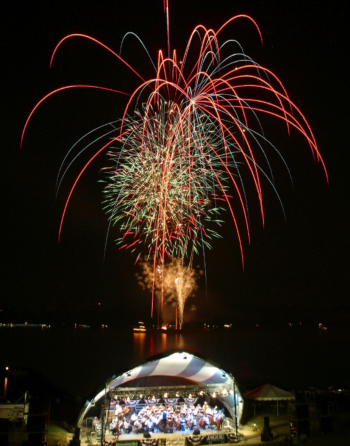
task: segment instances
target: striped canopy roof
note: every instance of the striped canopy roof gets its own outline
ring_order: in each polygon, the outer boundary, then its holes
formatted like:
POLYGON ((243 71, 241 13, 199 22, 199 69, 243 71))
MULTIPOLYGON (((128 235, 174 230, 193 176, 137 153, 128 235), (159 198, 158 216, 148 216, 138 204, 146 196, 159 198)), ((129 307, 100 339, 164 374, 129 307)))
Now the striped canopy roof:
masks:
POLYGON ((243 406, 243 401, 232 376, 221 369, 211 362, 186 351, 176 351, 152 358, 143 364, 110 379, 91 400, 86 401, 85 405, 80 414, 77 424, 79 428, 82 424, 83 420, 88 411, 92 407, 112 389, 124 385, 129 382, 143 377, 162 376, 164 377, 169 376, 182 378, 199 385, 223 385, 224 387, 233 386, 228 393, 222 395, 218 394, 218 398, 230 412, 232 416, 237 414, 237 419, 240 419, 243 406))
POLYGON ((187 352, 175 352, 161 358, 152 360, 125 373, 113 379, 109 384, 109 388, 114 388, 138 378, 156 376, 174 376, 184 378, 198 384, 232 384, 231 378, 228 374, 211 363, 194 355, 187 352))

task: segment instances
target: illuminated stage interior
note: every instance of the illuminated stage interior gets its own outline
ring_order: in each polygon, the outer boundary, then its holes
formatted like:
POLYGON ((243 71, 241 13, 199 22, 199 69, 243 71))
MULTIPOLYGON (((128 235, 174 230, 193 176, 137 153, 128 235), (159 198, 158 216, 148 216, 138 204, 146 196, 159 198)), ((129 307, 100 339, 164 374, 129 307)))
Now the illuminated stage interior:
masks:
POLYGON ((77 425, 82 431, 81 440, 92 442, 94 438, 104 437, 106 441, 116 440, 119 431, 119 440, 142 439, 145 431, 150 431, 152 438, 163 438, 165 433, 167 438, 176 438, 190 435, 197 429, 206 434, 222 432, 217 429, 223 428, 228 432, 233 432, 239 423, 243 409, 243 399, 233 377, 209 361, 185 351, 177 351, 152 358, 146 362, 130 370, 108 380, 90 401, 87 401, 79 417, 77 425), (122 425, 126 421, 126 428, 122 425), (141 426, 136 425, 141 421, 141 426))

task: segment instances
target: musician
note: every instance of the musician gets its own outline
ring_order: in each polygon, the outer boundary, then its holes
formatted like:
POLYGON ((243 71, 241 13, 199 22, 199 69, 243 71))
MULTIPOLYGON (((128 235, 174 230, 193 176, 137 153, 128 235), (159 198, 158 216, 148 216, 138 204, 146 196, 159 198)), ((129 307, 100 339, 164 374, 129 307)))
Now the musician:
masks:
POLYGON ((145 423, 145 430, 149 431, 153 431, 153 423, 151 419, 149 418, 148 417, 145 423))
POLYGON ((132 425, 138 418, 136 411, 134 411, 130 418, 130 421, 132 425))
POLYGON ((119 403, 117 403, 115 409, 115 416, 119 416, 119 415, 122 411, 123 410, 119 403))
POLYGON ((188 429, 192 429, 193 423, 193 418, 194 418, 192 413, 190 412, 189 412, 186 418, 186 424, 188 429))
POLYGON ((179 430, 181 426, 180 416, 179 414, 175 414, 173 418, 173 422, 175 429, 179 430))
POLYGON ((156 429, 158 429, 158 425, 161 419, 161 417, 158 417, 155 412, 155 414, 151 415, 151 417, 150 418, 153 424, 153 428, 156 429))
POLYGON ((197 418, 194 416, 193 417, 193 422, 192 429, 196 429, 198 426, 197 418))
POLYGON ((137 433, 139 433, 143 432, 143 427, 141 421, 139 419, 136 419, 135 423, 134 421, 134 426, 136 430, 137 433))
POLYGON ((219 411, 219 413, 217 415, 217 429, 220 430, 221 428, 224 416, 224 411, 222 410, 223 411, 219 411))
POLYGON ((201 407, 199 403, 194 410, 193 412, 195 416, 199 415, 201 411, 201 407))
POLYGON ((121 420, 120 419, 117 423, 117 429, 116 433, 117 439, 118 440, 121 433, 121 429, 123 424, 123 421, 121 420))
POLYGON ((115 420, 114 418, 110 424, 110 431, 114 434, 116 433, 117 429, 117 425, 115 420))
POLYGON ((210 424, 209 418, 208 415, 204 415, 200 421, 200 423, 199 423, 202 428, 207 429, 210 424))

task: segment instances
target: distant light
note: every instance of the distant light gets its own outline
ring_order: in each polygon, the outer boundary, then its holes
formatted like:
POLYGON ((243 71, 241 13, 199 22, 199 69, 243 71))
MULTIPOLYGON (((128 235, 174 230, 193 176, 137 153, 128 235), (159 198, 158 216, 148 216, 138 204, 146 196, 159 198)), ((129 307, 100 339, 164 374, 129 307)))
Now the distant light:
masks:
POLYGON ((6 365, 5 370, 8 371, 9 369, 8 365, 7 367, 6 365))
POLYGON ((98 305, 100 306, 101 304, 99 301, 98 305))

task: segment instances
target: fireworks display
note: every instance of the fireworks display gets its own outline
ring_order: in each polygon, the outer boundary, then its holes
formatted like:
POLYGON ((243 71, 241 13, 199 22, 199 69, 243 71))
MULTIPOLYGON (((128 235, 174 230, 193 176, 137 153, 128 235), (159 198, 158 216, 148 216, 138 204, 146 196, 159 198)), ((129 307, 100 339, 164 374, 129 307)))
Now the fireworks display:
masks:
MULTIPOLYGON (((194 294, 198 287, 198 279, 203 273, 199 267, 195 268, 184 265, 181 259, 174 257, 163 266, 159 263, 155 269, 155 271, 146 258, 139 262, 140 272, 135 274, 139 284, 144 290, 155 291, 155 295, 157 299, 158 326, 161 326, 160 316, 161 312, 162 298, 169 307, 175 306, 175 327, 181 329, 184 321, 184 311, 186 300, 194 294)), ((168 317, 173 318, 172 314, 168 317)), ((163 317, 163 323, 166 322, 163 317)))
MULTIPOLYGON (((259 117, 266 115, 285 125, 288 134, 292 128, 303 135, 315 158, 326 170, 311 129, 303 114, 290 99, 281 81, 269 70, 251 59, 236 40, 220 41, 221 32, 239 19, 248 21, 256 30, 256 36, 262 40, 260 30, 252 18, 242 15, 233 17, 216 31, 198 25, 191 34, 182 57, 170 47, 169 0, 164 0, 167 26, 167 52, 158 51, 154 77, 146 80, 118 54, 94 38, 79 34, 72 34, 61 40, 53 52, 51 64, 57 51, 65 41, 73 37, 89 39, 112 53, 141 80, 140 85, 131 93, 90 85, 70 85, 51 92, 36 105, 30 114, 23 130, 22 139, 32 114, 45 99, 57 92, 71 88, 99 88, 129 97, 119 121, 101 126, 109 129, 103 136, 96 139, 96 144, 104 138, 108 141, 96 149, 77 177, 69 193, 62 215, 60 233, 69 201, 77 183, 86 169, 100 153, 108 151, 109 167, 105 168, 105 184, 103 205, 111 225, 115 226, 120 232, 117 242, 119 248, 133 253, 136 262, 145 255, 152 269, 152 316, 157 267, 161 266, 170 273, 161 275, 161 308, 169 277, 174 282, 181 327, 185 301, 195 286, 192 265, 194 254, 203 255, 205 248, 210 248, 213 238, 218 237, 224 208, 232 218, 237 235, 243 262, 243 248, 236 213, 240 210, 244 219, 247 236, 249 241, 249 217, 246 188, 255 188, 263 223, 264 213, 261 177, 270 184, 277 195, 272 171, 268 158, 268 152, 274 152, 284 160, 263 132, 259 117), (251 180, 248 187, 246 177, 249 172, 251 180)), ((81 148, 84 136, 72 148, 69 153, 75 155, 69 164, 66 157, 60 169, 58 181, 60 185, 69 167, 81 153, 92 144, 81 148)))

